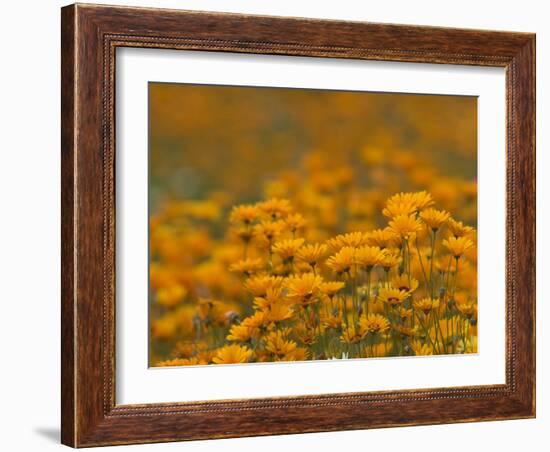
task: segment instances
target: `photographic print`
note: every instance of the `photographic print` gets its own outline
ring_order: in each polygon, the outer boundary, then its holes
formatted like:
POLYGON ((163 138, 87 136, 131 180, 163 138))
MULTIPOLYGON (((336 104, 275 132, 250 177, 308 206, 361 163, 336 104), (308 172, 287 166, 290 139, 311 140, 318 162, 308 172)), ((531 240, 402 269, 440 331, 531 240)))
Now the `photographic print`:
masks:
POLYGON ((149 82, 149 363, 151 367, 463 354, 477 352, 477 97, 469 96, 430 95, 264 87, 222 86, 149 82))

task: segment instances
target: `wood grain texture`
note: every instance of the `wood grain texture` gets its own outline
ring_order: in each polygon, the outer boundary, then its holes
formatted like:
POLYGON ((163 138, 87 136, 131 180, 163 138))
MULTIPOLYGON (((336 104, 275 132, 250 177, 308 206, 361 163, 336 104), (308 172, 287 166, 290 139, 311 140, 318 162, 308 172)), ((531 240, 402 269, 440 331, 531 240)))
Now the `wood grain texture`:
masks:
POLYGON ((284 18, 76 4, 62 9, 62 442, 73 447, 339 430, 533 417, 535 413, 535 60, 535 36, 530 34, 304 19, 284 18), (204 402, 116 406, 114 345, 115 323, 115 184, 114 99, 116 47, 140 47, 307 56, 505 67, 506 73, 507 130, 506 307, 506 381, 504 385, 204 402))
POLYGON ((74 289, 74 252, 75 248, 74 233, 74 185, 75 117, 74 95, 75 69, 74 51, 75 47, 74 12, 73 8, 62 9, 62 23, 61 36, 62 48, 61 52, 62 92, 61 104, 62 118, 61 145, 61 217, 62 236, 61 245, 62 266, 61 297, 62 306, 61 313, 61 347, 61 388, 62 392, 61 409, 63 416, 61 439, 64 444, 75 444, 74 429, 76 388, 74 384, 75 369, 74 356, 75 325, 74 321, 75 307, 71 305, 75 302, 74 289))

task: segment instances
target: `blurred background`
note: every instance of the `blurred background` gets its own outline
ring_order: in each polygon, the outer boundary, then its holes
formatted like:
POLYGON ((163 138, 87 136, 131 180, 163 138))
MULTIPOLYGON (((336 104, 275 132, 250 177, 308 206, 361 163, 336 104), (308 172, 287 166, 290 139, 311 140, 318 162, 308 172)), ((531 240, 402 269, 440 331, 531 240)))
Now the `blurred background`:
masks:
POLYGON ((423 95, 269 88, 151 83, 149 88, 150 112, 150 202, 152 213, 157 212, 164 202, 174 199, 204 199, 221 190, 229 203, 254 202, 268 194, 281 195, 285 193, 269 193, 269 184, 286 172, 303 178, 307 156, 315 155, 330 161, 331 168, 347 164, 358 171, 356 182, 365 188, 380 189, 380 182, 394 191, 407 190, 419 182, 436 196, 449 198, 453 195, 446 193, 445 178, 475 182, 477 139, 477 98, 462 96, 423 95), (398 173, 385 171, 392 166, 400 172, 409 170, 415 181, 405 180, 398 173), (366 166, 377 171, 371 174, 364 171, 366 166))

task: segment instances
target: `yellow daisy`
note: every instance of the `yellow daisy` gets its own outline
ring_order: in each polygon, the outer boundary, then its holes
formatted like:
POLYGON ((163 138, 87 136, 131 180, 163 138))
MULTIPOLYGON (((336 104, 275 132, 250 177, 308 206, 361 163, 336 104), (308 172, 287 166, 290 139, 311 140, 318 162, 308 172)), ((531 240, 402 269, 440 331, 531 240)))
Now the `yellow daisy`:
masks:
POLYGON ((250 224, 258 219, 261 213, 257 206, 247 204, 242 205, 234 206, 231 212, 230 217, 230 221, 233 223, 242 223, 246 225, 250 224))
POLYGON ((397 310, 397 314, 401 320, 401 321, 405 321, 407 319, 412 317, 413 313, 412 309, 408 309, 403 307, 401 307, 397 310))
POLYGON ((428 227, 434 231, 436 231, 448 221, 450 217, 449 213, 443 210, 437 210, 433 208, 429 208, 420 212, 420 217, 428 227))
POLYGON ((307 263, 314 268, 322 258, 326 255, 327 251, 327 245, 323 244, 308 244, 299 249, 296 255, 297 259, 307 263))
POLYGON ((256 311, 250 316, 245 318, 241 323, 242 326, 253 328, 259 328, 266 324, 268 321, 265 311, 256 311))
POLYGON ((252 359, 253 355, 253 351, 244 346, 241 346, 236 344, 232 344, 223 347, 217 350, 216 354, 213 358, 212 361, 217 364, 228 364, 243 363, 248 362, 252 359))
POLYGON ((434 201, 431 195, 425 191, 418 192, 398 193, 389 198, 387 202, 387 207, 391 205, 396 205, 400 204, 405 205, 409 204, 413 206, 415 211, 422 210, 434 204, 434 201))
POLYGON ((307 223, 305 219, 301 214, 297 213, 290 215, 284 219, 285 224, 290 232, 294 234, 295 233, 299 230, 303 228, 304 228, 307 223))
POLYGON ((433 310, 437 309, 439 306, 439 301, 440 300, 427 297, 419 300, 415 300, 413 303, 414 308, 419 311, 423 312, 426 316, 433 310))
POLYGON ((403 302, 409 296, 409 292, 394 287, 388 284, 380 287, 379 292, 377 298, 381 301, 390 305, 396 306, 403 302))
POLYGON ((266 311, 266 317, 268 321, 273 322, 279 322, 290 319, 294 314, 292 307, 287 304, 283 302, 284 303, 279 303, 271 304, 266 311))
POLYGON ((403 337, 412 337, 416 336, 417 332, 417 328, 415 326, 414 328, 405 326, 403 325, 393 325, 393 329, 399 334, 403 337))
POLYGON ((265 240, 268 244, 272 244, 274 240, 282 234, 285 224, 281 221, 276 221, 272 222, 268 221, 262 221, 262 222, 254 226, 254 235, 261 240, 265 240))
POLYGON ((399 266, 402 260, 400 256, 396 253, 386 253, 382 259, 380 263, 380 265, 385 269, 383 270, 388 271, 395 267, 399 266))
POLYGON ((264 297, 269 289, 273 289, 281 287, 283 281, 282 277, 273 276, 265 274, 259 274, 251 277, 247 279, 244 285, 247 290, 255 297, 264 297))
POLYGON ((306 305, 317 302, 320 294, 323 281, 321 277, 317 276, 312 273, 305 273, 301 275, 288 278, 286 282, 287 294, 288 299, 298 304, 306 305))
POLYGON ((418 232, 422 230, 422 225, 420 221, 413 215, 400 215, 393 218, 389 223, 389 227, 391 231, 398 235, 403 239, 407 240, 411 235, 418 232))
POLYGON ((377 246, 383 249, 398 246, 400 242, 400 237, 394 232, 388 228, 383 229, 377 229, 369 233, 367 237, 367 241, 368 245, 373 246, 377 246))
POLYGON ((282 359, 281 357, 281 361, 303 361, 307 360, 309 356, 309 351, 305 348, 301 347, 297 347, 292 351, 288 352, 282 359))
POLYGON ((461 221, 457 221, 452 218, 448 220, 447 225, 448 229, 451 231, 452 235, 456 238, 462 237, 469 236, 474 232, 474 228, 463 224, 461 221))
POLYGON ((297 253, 300 248, 304 243, 304 239, 300 238, 298 239, 289 239, 278 242, 275 243, 272 249, 272 252, 280 256, 283 261, 291 261, 297 253))
POLYGON ((345 247, 341 248, 336 254, 328 258, 326 262, 326 265, 337 274, 349 273, 355 263, 355 249, 346 245, 345 247))
POLYGON ((297 346, 296 342, 287 339, 285 331, 277 330, 268 334, 264 340, 266 350, 273 355, 273 359, 276 361, 283 360, 285 356, 292 353, 296 350, 297 346))
POLYGON ((321 291, 330 298, 334 297, 335 294, 345 287, 345 283, 338 281, 332 281, 328 282, 325 282, 321 284, 321 291))
POLYGON ((400 290, 403 290, 410 293, 415 291, 419 285, 419 281, 412 277, 410 277, 404 273, 391 279, 392 285, 400 290))
POLYGON ((272 198, 268 200, 258 204, 258 209, 273 220, 287 217, 292 211, 292 207, 290 201, 286 199, 272 198))
POLYGON ((408 216, 413 214, 417 211, 416 205, 411 201, 407 201, 409 202, 404 202, 388 203, 386 207, 382 211, 383 215, 390 218, 393 218, 397 216, 404 215, 408 216))
POLYGON ((328 246, 334 251, 338 251, 344 247, 358 247, 367 244, 368 234, 361 232, 349 232, 351 233, 342 234, 335 237, 327 241, 328 246))
POLYGON ((242 342, 246 342, 253 338, 258 338, 260 334, 260 330, 256 327, 252 327, 240 324, 241 325, 233 325, 231 328, 227 337, 227 340, 231 341, 242 342))
POLYGON ((341 327, 343 321, 343 317, 341 313, 336 313, 338 314, 332 314, 328 315, 326 314, 321 316, 321 321, 323 325, 326 329, 333 329, 335 330, 341 327))
POLYGON ((443 244, 456 259, 460 258, 466 251, 474 246, 473 241, 466 237, 450 237, 449 239, 443 240, 443 244))
POLYGON ((272 306, 280 303, 285 301, 282 291, 281 287, 267 288, 265 295, 261 297, 254 297, 254 305, 259 309, 268 309, 272 306))
POLYGON ((355 252, 355 261, 360 267, 364 268, 368 271, 372 269, 376 265, 381 263, 383 259, 385 254, 379 247, 373 246, 363 246, 356 249, 355 252))
POLYGON ((456 305, 457 309, 466 317, 469 319, 473 318, 477 312, 477 305, 475 302, 471 301, 464 301, 462 302, 457 302, 456 305))
POLYGON ((416 356, 424 356, 433 355, 433 348, 429 344, 420 342, 419 340, 415 340, 411 342, 411 348, 416 356))
POLYGON ((381 334, 385 332, 389 329, 390 325, 388 320, 384 316, 377 314, 370 314, 366 316, 362 316, 360 320, 361 330, 365 331, 369 334, 381 334))
POLYGON ((345 343, 352 344, 358 343, 362 340, 366 333, 366 331, 363 331, 350 324, 350 325, 345 328, 342 333, 340 337, 341 341, 345 343))

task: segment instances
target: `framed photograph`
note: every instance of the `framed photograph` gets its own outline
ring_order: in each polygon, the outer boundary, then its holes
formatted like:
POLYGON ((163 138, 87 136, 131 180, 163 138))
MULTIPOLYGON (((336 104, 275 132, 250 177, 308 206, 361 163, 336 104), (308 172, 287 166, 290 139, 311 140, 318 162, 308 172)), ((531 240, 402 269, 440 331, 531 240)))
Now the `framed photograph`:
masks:
POLYGON ((75 4, 62 8, 62 443, 78 447, 523 418, 535 417, 535 38, 534 34, 75 4))

